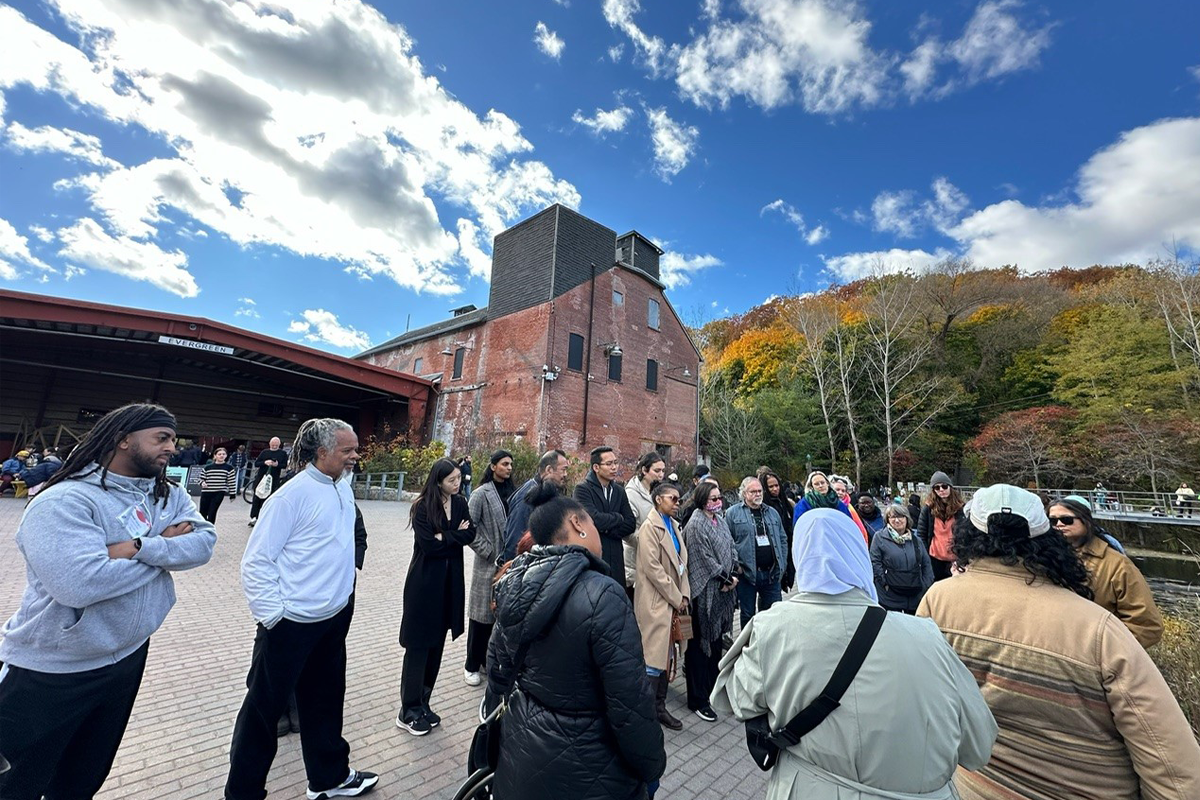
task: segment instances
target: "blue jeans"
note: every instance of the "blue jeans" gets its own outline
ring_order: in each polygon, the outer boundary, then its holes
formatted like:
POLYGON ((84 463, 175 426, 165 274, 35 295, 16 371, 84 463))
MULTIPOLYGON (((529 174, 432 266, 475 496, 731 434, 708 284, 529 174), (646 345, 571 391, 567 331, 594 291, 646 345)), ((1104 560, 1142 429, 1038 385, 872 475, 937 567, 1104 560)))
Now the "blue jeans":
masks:
POLYGON ((755 606, 757 601, 759 611, 765 611, 781 599, 781 591, 780 580, 776 570, 764 570, 758 569, 753 574, 746 572, 740 577, 736 589, 740 605, 741 617, 741 627, 745 627, 749 620, 756 612, 755 606))

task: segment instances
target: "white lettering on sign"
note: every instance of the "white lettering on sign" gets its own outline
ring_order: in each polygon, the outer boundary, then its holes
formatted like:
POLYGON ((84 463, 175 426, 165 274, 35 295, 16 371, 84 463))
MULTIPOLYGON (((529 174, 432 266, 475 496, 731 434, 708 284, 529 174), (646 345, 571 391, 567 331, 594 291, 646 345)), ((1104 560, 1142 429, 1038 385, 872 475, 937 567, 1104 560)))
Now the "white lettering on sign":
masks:
POLYGON ((160 335, 157 340, 162 343, 194 349, 201 350, 229 355, 233 355, 235 351, 234 348, 192 340, 179 338, 165 335, 160 335))

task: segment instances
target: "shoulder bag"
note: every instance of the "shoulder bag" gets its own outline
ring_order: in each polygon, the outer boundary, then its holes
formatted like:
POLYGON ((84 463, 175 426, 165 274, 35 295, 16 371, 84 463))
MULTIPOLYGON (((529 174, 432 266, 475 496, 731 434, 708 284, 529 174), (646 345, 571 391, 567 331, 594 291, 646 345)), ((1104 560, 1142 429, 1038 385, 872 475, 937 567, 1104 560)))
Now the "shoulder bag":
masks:
POLYGON ((756 765, 763 771, 770 771, 778 760, 779 751, 795 745, 839 706, 841 698, 857 674, 870 651, 887 615, 886 610, 878 606, 869 606, 828 682, 818 697, 802 710, 779 731, 771 731, 767 715, 761 715, 746 722, 747 747, 756 765))
POLYGON ((262 477, 254 491, 255 496, 261 499, 266 499, 271 496, 273 485, 273 477, 269 472, 262 477))

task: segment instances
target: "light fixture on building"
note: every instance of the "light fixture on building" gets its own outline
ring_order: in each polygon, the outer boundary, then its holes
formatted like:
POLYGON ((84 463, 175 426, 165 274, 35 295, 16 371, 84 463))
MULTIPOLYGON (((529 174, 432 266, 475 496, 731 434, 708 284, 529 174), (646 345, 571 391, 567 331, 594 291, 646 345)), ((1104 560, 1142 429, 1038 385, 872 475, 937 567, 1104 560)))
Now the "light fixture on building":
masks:
POLYGON ((621 357, 623 353, 620 347, 616 342, 614 342, 603 345, 603 349, 606 355, 610 356, 621 357))
POLYGON ((454 355, 455 349, 473 349, 468 342, 460 342, 454 341, 439 352, 443 355, 448 356, 454 355))
POLYGON ((680 365, 672 366, 664 362, 663 369, 663 373, 666 374, 681 370, 681 377, 688 378, 692 377, 692 373, 687 365, 680 365))

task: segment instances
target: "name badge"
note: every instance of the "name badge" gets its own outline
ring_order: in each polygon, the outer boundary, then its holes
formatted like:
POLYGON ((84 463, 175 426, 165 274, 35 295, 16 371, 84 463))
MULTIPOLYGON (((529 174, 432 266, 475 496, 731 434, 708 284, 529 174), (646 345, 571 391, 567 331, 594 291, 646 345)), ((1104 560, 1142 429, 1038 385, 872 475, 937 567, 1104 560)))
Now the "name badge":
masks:
POLYGON ((756 542, 757 546, 768 546, 770 543, 768 536, 765 534, 756 534, 756 542))

